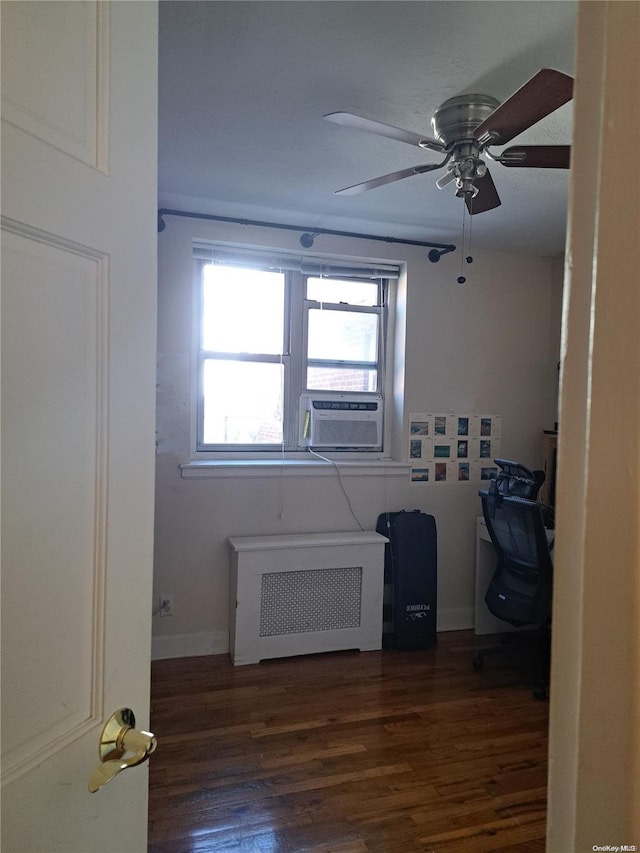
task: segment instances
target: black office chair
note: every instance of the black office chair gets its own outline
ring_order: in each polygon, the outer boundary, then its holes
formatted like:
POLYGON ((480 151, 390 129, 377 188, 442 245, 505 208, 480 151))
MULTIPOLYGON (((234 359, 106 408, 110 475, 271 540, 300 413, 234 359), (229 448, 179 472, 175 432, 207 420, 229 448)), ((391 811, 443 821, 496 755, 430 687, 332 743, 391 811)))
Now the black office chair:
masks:
MULTIPOLYGON (((546 696, 546 677, 550 630, 550 614, 553 573, 553 564, 544 523, 542 507, 535 501, 511 495, 501 494, 495 482, 491 489, 480 493, 486 526, 495 549, 497 558, 495 570, 485 596, 487 607, 494 616, 514 626, 538 626, 538 670, 534 694, 538 699, 546 696)), ((475 669, 483 669, 485 652, 480 651, 472 661, 475 669)))

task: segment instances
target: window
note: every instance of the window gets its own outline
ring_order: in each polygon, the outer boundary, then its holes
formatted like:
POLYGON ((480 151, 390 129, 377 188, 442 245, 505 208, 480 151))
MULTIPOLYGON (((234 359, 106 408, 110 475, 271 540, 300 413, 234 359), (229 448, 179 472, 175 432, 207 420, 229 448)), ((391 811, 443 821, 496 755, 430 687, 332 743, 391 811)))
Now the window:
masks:
POLYGON ((397 275, 397 268, 361 265, 335 267, 307 259, 236 253, 201 245, 194 248, 197 291, 197 374, 198 380, 197 451, 300 451, 309 443, 306 410, 311 399, 350 401, 353 409, 361 402, 376 400, 382 409, 385 323, 388 282, 397 275))
POLYGON ((379 361, 381 322, 381 295, 379 283, 355 281, 347 279, 322 279, 313 277, 306 280, 305 312, 307 321, 306 350, 306 390, 378 392, 380 387, 379 361))

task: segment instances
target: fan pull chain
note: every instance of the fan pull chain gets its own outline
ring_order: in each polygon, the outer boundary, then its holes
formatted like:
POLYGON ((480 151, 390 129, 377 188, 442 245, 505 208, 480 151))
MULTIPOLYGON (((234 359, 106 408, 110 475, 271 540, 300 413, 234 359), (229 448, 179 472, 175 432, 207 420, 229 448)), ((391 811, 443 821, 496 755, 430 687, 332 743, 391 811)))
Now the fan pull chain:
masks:
POLYGON ((467 207, 465 203, 462 206, 462 239, 460 247, 460 274, 458 277, 458 284, 463 284, 466 282, 466 278, 462 274, 464 271, 463 267, 464 249, 464 235, 465 215, 467 207))
MULTIPOLYGON (((467 212, 466 202, 463 206, 462 232, 460 270, 460 275, 457 279, 457 283, 461 285, 466 283, 466 278, 463 273, 464 269, 463 265, 465 261, 469 264, 473 263, 473 258, 470 253, 465 255, 465 219, 467 212)), ((469 222, 468 237, 466 251, 470 252, 471 248, 472 226, 472 215, 473 199, 470 200, 469 222)))
POLYGON ((457 280, 457 284, 462 284, 466 283, 466 278, 463 274, 463 268, 465 249, 465 226, 466 208, 466 204, 463 203, 462 207, 463 211, 462 224, 461 255, 460 262, 460 274, 457 280))

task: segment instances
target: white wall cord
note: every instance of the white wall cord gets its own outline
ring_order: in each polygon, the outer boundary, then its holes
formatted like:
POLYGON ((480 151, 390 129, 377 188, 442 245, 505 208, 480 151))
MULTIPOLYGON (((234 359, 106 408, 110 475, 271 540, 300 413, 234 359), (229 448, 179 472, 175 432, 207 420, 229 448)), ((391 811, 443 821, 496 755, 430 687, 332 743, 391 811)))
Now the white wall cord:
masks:
POLYGON ((357 516, 354 510, 349 496, 345 488, 339 466, 335 461, 323 456, 310 448, 307 448, 308 452, 322 460, 331 464, 335 467, 340 485, 343 493, 348 505, 350 512, 362 531, 366 531, 365 527, 357 516))

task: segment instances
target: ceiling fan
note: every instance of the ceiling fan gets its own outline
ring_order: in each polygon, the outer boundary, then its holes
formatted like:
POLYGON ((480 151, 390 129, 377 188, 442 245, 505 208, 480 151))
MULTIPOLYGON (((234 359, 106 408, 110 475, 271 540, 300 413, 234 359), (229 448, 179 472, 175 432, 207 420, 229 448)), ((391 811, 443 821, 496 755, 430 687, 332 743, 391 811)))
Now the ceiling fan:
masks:
POLYGON ((492 153, 488 148, 505 144, 570 100, 573 93, 573 78, 554 69, 541 69, 502 104, 490 95, 464 94, 447 99, 436 111, 431 121, 435 139, 346 112, 334 112, 323 116, 326 120, 352 128, 394 139, 421 148, 445 154, 444 159, 437 164, 423 164, 398 171, 339 190, 336 194, 347 195, 360 193, 417 174, 421 174, 446 167, 446 173, 435 182, 440 189, 454 180, 456 184, 456 196, 464 198, 469 214, 477 214, 498 207, 501 201, 482 155, 509 168, 570 168, 570 145, 524 145, 510 147, 498 154, 492 153))

